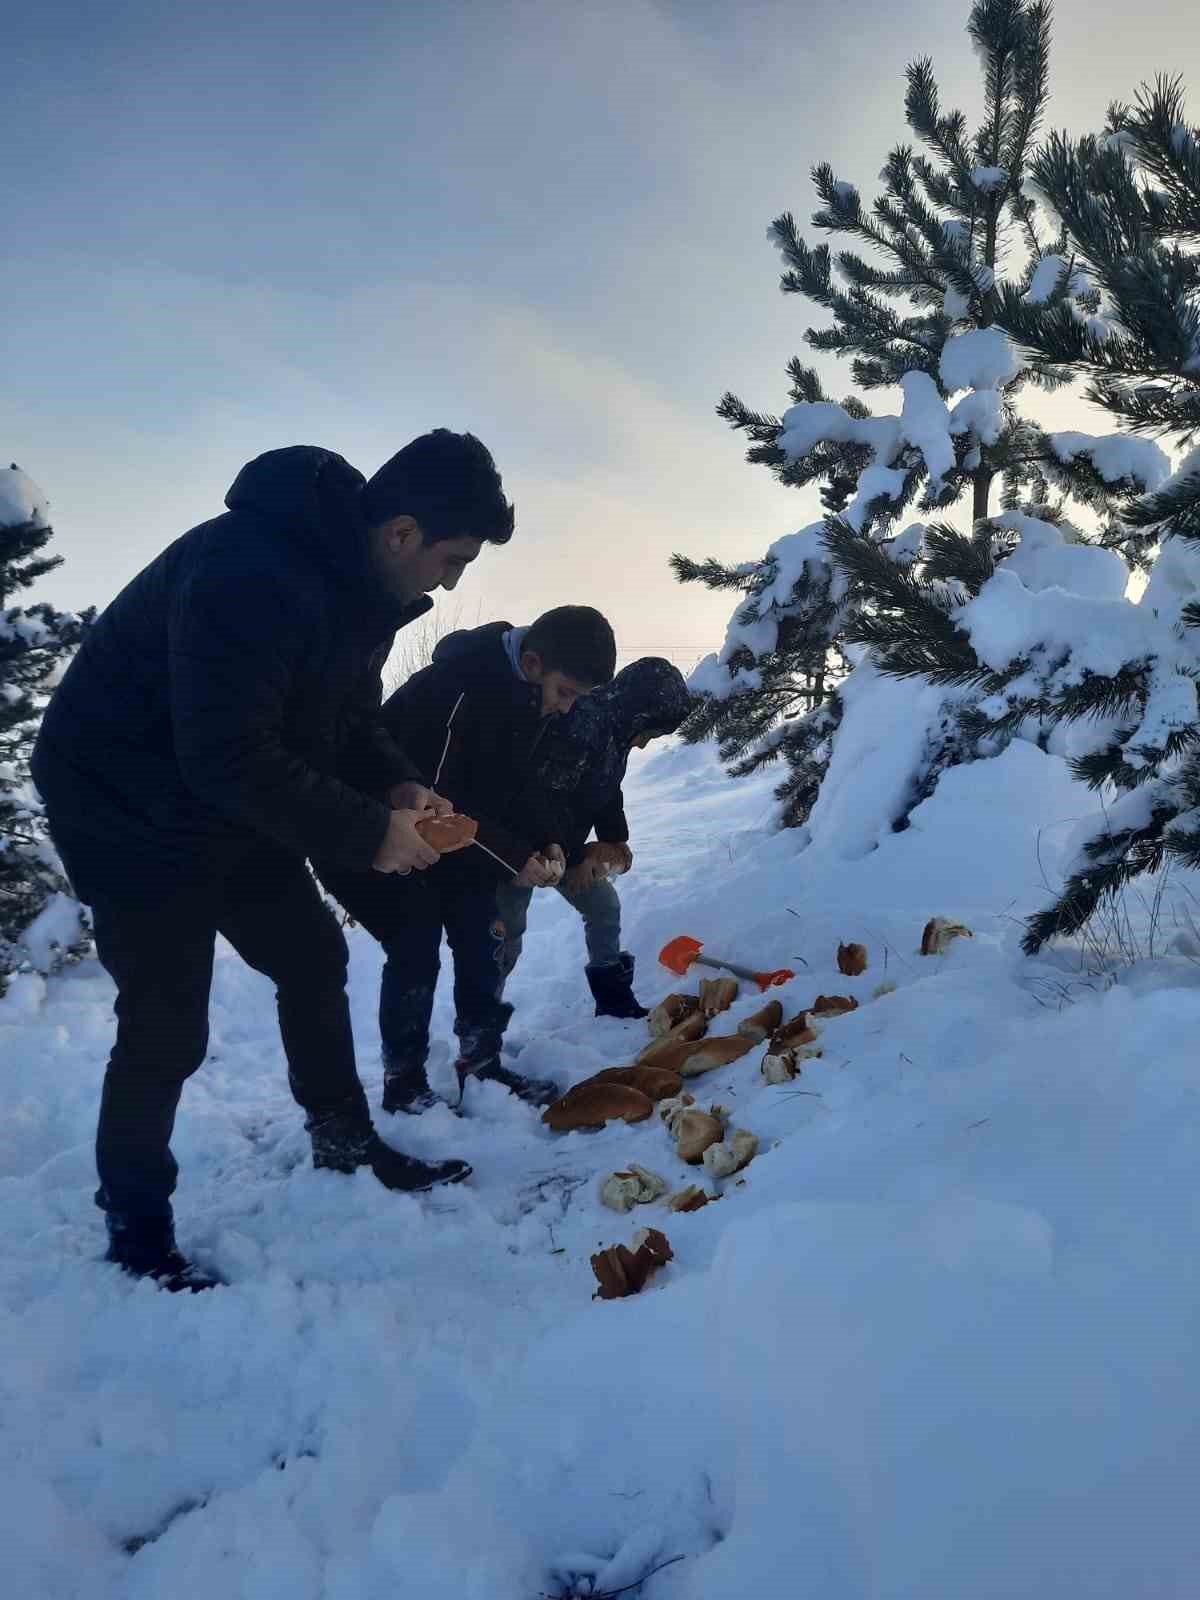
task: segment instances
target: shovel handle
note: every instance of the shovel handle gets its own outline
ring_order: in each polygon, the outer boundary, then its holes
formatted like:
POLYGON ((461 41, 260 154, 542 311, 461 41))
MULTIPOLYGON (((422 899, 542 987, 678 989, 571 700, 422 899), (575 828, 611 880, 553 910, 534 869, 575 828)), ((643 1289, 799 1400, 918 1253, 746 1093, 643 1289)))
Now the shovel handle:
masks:
POLYGON ((693 958, 692 964, 727 972, 739 978, 755 983, 763 993, 772 986, 781 985, 789 981, 795 974, 789 970, 783 969, 768 973, 758 972, 733 963, 722 961, 702 955, 698 955, 693 958))

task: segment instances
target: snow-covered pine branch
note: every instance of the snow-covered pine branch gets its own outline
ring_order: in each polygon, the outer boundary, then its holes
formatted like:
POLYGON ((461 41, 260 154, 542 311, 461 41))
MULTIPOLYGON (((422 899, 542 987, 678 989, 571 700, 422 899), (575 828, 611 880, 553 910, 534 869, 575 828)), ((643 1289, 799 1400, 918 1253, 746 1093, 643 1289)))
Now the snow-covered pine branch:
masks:
POLYGON ((49 693, 91 617, 59 612, 45 603, 23 608, 13 605, 13 597, 57 566, 62 558, 43 554, 51 535, 46 497, 16 465, 0 471, 0 995, 13 971, 47 971, 82 945, 84 930, 79 905, 70 897, 42 819, 41 810, 29 776, 29 760, 37 724, 49 693))

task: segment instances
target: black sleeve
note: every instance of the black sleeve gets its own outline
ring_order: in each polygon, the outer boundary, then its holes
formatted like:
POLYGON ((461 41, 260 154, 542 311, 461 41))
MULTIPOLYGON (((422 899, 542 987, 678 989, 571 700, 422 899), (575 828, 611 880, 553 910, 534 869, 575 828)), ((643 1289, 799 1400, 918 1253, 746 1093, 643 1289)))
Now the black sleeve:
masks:
POLYGON ((382 669, 389 650, 384 645, 371 661, 348 713, 348 729, 338 773, 350 786, 378 797, 384 797, 394 785, 404 782, 426 783, 424 776, 382 719, 382 669))
POLYGON ((315 647, 313 618, 300 598, 270 572, 235 571, 215 562, 196 571, 176 594, 168 620, 169 695, 177 756, 185 782, 204 801, 295 852, 364 870, 371 866, 390 822, 387 806, 331 776, 320 773, 281 742, 285 712, 298 670, 315 647))
POLYGON ((627 842, 629 838, 629 829, 625 812, 622 789, 617 785, 596 810, 594 817, 594 827, 597 840, 616 843, 627 842))
POLYGON ((476 755, 480 745, 477 719, 484 709, 453 662, 439 663, 423 668, 396 691, 383 706, 383 720, 388 730, 420 764, 426 781, 461 813, 478 822, 477 838, 483 854, 491 860, 497 880, 506 881, 519 872, 529 857, 550 840, 533 843, 508 830, 489 815, 489 784, 476 755))

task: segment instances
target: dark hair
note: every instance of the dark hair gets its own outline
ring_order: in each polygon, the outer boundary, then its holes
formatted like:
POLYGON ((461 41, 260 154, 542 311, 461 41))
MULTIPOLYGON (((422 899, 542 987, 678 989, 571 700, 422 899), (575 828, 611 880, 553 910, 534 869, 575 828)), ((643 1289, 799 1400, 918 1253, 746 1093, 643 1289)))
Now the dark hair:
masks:
POLYGON ((540 656, 544 670, 564 672, 580 683, 593 687, 608 683, 613 677, 616 660, 616 645, 611 625, 599 611, 587 606, 562 606, 544 613, 530 625, 522 642, 522 650, 534 651, 540 656))
POLYGON ((501 479, 491 454, 476 436, 439 429, 415 439, 390 458, 371 478, 362 491, 363 512, 369 528, 399 516, 409 515, 419 524, 428 545, 466 536, 497 544, 507 544, 514 530, 514 508, 505 498, 501 479))

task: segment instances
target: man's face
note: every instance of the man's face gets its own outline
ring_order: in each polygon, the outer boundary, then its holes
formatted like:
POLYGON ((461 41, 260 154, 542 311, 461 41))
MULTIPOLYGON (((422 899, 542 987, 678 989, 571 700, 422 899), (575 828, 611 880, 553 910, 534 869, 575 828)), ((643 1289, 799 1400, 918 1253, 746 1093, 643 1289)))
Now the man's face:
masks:
POLYGON ((557 669, 545 670, 541 657, 537 652, 524 651, 520 659, 522 671, 528 682, 539 685, 541 689, 541 716, 565 715, 572 709, 578 698, 591 693, 596 685, 584 683, 557 669))
POLYGON ((483 541, 467 536, 427 544, 417 523, 411 517, 398 517, 372 530, 372 545, 376 569, 389 592, 403 600, 411 600, 438 589, 453 590, 466 568, 480 553, 483 541))

